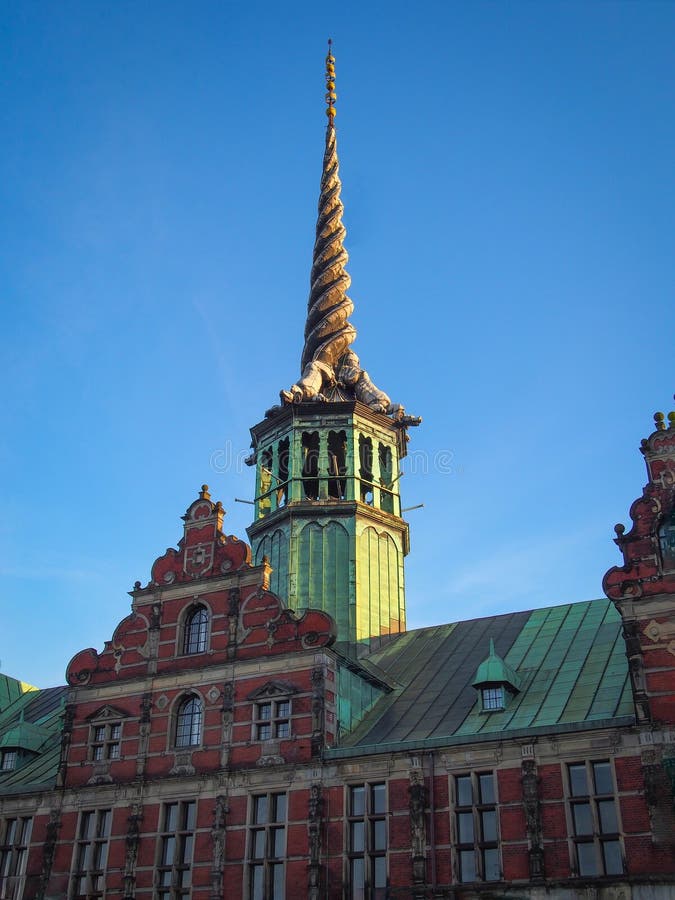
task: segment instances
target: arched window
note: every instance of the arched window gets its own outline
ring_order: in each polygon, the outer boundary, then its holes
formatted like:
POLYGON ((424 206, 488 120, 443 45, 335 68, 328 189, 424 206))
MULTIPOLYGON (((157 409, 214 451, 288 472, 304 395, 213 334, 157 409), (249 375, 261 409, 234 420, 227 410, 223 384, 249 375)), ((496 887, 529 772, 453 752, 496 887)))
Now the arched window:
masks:
POLYGON ((207 648, 209 615, 205 607, 199 606, 190 613, 185 620, 183 646, 183 654, 192 654, 204 652, 207 648))
POLYGON ((201 699, 193 695, 184 700, 178 708, 176 719, 176 728, 175 747, 181 747, 198 746, 201 742, 203 711, 203 705, 201 699))
POLYGON ((669 518, 662 522, 658 532, 661 552, 662 566, 664 572, 672 572, 675 568, 675 510, 669 518))

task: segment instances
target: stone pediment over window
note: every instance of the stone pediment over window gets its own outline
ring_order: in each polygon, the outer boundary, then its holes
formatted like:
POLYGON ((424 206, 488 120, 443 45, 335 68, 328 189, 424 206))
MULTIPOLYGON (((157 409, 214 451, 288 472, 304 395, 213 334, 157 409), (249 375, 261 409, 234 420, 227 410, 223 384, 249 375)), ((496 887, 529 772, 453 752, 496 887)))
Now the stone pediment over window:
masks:
POLYGON ((298 692, 296 687, 286 682, 278 681, 270 681, 265 684, 248 695, 248 700, 257 700, 270 698, 285 697, 289 696, 298 692))
POLYGON ((86 717, 89 722, 95 721, 118 720, 122 718, 128 718, 129 714, 116 707, 109 705, 107 705, 100 708, 93 713, 86 717))

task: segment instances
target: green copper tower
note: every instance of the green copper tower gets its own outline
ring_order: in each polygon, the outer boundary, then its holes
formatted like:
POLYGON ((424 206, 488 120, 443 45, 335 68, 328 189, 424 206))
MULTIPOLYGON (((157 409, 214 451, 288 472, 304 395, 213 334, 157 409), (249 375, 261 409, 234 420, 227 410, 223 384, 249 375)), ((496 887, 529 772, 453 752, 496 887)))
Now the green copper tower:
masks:
POLYGON ((408 426, 420 424, 374 385, 351 348, 357 332, 348 319, 354 307, 346 292, 350 285, 347 265, 335 128, 335 62, 329 46, 326 62, 326 99, 328 120, 300 380, 281 393, 281 404, 267 411, 265 419, 251 430, 254 451, 249 460, 256 468, 255 518, 248 531, 256 564, 267 557, 273 569, 270 586, 294 609, 320 608, 332 615, 338 627, 338 640, 353 647, 370 646, 371 639, 405 630, 405 601, 403 560, 409 549, 408 525, 402 517, 399 492, 400 462, 406 452, 408 426))

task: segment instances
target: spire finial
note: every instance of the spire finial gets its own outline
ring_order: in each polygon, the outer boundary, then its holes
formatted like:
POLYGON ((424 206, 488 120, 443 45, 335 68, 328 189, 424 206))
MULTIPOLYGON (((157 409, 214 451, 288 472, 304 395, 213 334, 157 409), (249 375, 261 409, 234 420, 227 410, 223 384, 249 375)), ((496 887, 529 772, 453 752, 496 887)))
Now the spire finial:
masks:
POLYGON ((329 37, 328 42, 328 50, 326 58, 326 93, 325 98, 327 106, 326 113, 329 120, 328 127, 333 127, 336 113, 335 102, 337 98, 335 91, 335 59, 332 53, 332 41, 329 37))

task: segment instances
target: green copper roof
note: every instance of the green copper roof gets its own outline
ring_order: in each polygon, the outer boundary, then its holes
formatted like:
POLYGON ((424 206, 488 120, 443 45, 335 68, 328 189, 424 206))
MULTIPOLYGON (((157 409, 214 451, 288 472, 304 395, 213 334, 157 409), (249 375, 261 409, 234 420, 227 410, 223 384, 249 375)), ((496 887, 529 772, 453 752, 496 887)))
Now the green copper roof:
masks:
POLYGON ((0 772, 0 795, 50 787, 54 785, 59 761, 63 706, 67 687, 58 687, 42 690, 34 689, 20 694, 10 706, 0 711, 0 748, 15 749, 29 752, 25 755, 20 752, 17 767, 12 770, 0 772))
POLYGON ((348 753, 349 749, 394 750, 396 745, 453 742, 500 733, 534 734, 540 728, 561 730, 611 724, 634 717, 620 617, 610 601, 602 599, 415 630, 394 638, 369 657, 398 686, 375 704, 351 734, 347 735, 333 754, 348 753), (496 653, 520 681, 520 693, 509 698, 505 710, 483 711, 477 690, 473 686, 476 669, 493 635, 496 653))
POLYGON ((501 684, 510 686, 517 691, 520 687, 520 678, 515 672, 496 652, 494 646, 494 641, 490 637, 490 650, 489 655, 479 666, 471 686, 475 687, 491 684, 501 684))
POLYGON ((16 749, 27 750, 34 753, 38 751, 50 734, 50 731, 44 727, 23 721, 20 722, 0 735, 0 748, 5 749, 16 749))
POLYGON ((38 690, 34 686, 0 673, 0 714, 17 700, 25 692, 38 690))

